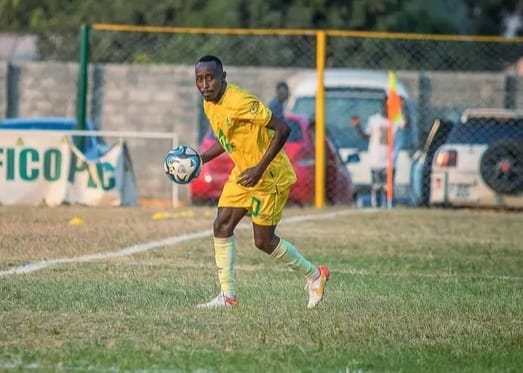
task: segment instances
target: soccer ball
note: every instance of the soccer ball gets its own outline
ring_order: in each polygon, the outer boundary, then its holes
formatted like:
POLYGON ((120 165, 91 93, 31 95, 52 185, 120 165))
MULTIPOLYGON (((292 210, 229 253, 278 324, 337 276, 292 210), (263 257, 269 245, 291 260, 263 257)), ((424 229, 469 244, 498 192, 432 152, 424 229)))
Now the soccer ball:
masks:
POLYGON ((198 151, 191 147, 186 145, 181 145, 167 152, 164 161, 164 170, 168 177, 174 182, 180 184, 187 184, 199 175, 201 169, 202 161, 198 151))

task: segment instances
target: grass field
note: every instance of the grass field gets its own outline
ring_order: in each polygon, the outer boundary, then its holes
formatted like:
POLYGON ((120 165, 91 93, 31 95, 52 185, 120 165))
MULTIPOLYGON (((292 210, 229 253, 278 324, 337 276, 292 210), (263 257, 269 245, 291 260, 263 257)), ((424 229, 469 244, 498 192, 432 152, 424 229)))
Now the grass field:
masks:
POLYGON ((87 208, 68 206, 56 208, 0 207, 0 371, 11 372, 447 372, 518 372, 523 368, 523 213, 458 210, 396 210, 379 212, 336 209, 323 210, 288 208, 278 233, 296 244, 312 261, 330 266, 332 276, 326 291, 326 298, 317 309, 306 310, 307 295, 303 288, 304 280, 254 248, 248 220, 238 230, 238 259, 237 274, 241 306, 231 310, 201 310, 194 307, 218 293, 210 231, 214 209, 202 208, 173 210, 161 219, 152 219, 159 210, 140 208, 87 208), (81 217, 86 224, 69 225, 73 217, 81 217))

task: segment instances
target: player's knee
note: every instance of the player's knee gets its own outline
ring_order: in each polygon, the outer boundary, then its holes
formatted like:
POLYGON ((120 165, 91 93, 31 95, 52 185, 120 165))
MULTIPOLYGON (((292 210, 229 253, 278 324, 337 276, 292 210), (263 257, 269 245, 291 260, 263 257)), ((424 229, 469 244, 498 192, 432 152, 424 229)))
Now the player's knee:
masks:
POLYGON ((268 244, 267 240, 262 237, 255 237, 254 240, 255 247, 259 249, 259 250, 266 251, 268 244))
POLYGON ((271 237, 267 237, 261 236, 263 237, 254 237, 254 243, 257 249, 261 250, 269 254, 273 252, 279 241, 275 236, 271 237))
POLYGON ((213 232, 215 237, 228 237, 232 236, 234 232, 234 228, 232 224, 227 222, 220 219, 216 219, 213 224, 213 232))

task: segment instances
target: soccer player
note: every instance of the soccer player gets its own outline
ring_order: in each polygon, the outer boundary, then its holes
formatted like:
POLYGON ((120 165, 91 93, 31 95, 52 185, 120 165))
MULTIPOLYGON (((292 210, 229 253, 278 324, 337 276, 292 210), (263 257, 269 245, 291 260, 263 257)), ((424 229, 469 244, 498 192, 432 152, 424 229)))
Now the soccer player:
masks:
POLYGON ((281 119, 276 117, 256 96, 227 81, 221 60, 217 56, 207 55, 198 59, 195 65, 195 77, 196 85, 204 100, 203 108, 217 140, 215 144, 200 155, 204 164, 226 151, 235 165, 224 187, 218 203, 218 210, 213 226, 215 259, 221 291, 219 295, 207 303, 199 304, 199 308, 232 307, 239 305, 235 282, 235 270, 236 246, 234 232, 237 225, 244 216, 249 215, 252 222, 255 246, 279 262, 291 268, 302 275, 307 279, 308 301, 308 309, 317 306, 323 298, 325 286, 330 274, 327 266, 317 266, 305 258, 293 244, 275 234, 276 227, 281 218, 292 185, 296 180, 295 172, 283 148, 291 130, 281 119))

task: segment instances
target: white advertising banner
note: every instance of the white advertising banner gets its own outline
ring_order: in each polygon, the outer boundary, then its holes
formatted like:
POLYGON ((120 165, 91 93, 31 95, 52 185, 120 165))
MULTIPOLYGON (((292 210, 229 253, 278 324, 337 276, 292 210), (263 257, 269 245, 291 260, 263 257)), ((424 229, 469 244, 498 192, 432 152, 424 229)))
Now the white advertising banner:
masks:
POLYGON ((4 205, 29 204, 35 205, 44 204, 55 206, 63 203, 67 193, 67 181, 71 156, 69 141, 70 137, 56 132, 51 132, 45 135, 39 134, 30 135, 0 132, 0 203, 4 205))
POLYGON ((47 134, 26 132, 18 133, 1 131, 0 138, 0 204, 7 205, 23 204, 56 206, 64 203, 94 206, 108 205, 112 206, 135 205, 137 199, 134 176, 131 160, 125 143, 121 142, 115 145, 99 158, 92 160, 86 158, 73 144, 70 136, 51 131, 47 134))
POLYGON ((113 146, 109 151, 99 158, 95 160, 88 160, 73 144, 71 147, 73 154, 69 178, 70 183, 66 200, 70 203, 75 203, 92 206, 111 206, 132 205, 136 204, 136 193, 135 189, 134 176, 132 172, 132 167, 125 143, 121 142, 113 146))

